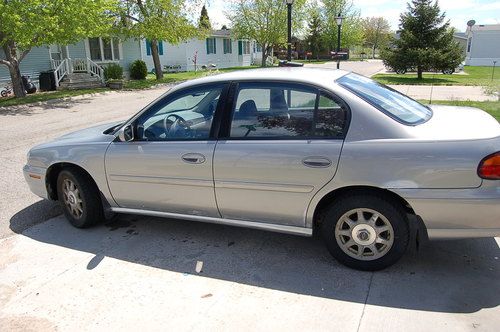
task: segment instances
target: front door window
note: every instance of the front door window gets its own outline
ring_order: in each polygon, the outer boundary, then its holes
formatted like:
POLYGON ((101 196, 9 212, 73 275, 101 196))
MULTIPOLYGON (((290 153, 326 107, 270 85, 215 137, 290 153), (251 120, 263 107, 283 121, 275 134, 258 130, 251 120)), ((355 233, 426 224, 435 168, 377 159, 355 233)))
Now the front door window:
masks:
POLYGON ((181 92, 174 97, 169 97, 159 102, 137 120, 137 128, 138 136, 139 140, 156 141, 187 140, 207 140, 209 136, 215 110, 216 110, 220 95, 223 89, 224 85, 215 85, 217 86, 200 87, 181 92))

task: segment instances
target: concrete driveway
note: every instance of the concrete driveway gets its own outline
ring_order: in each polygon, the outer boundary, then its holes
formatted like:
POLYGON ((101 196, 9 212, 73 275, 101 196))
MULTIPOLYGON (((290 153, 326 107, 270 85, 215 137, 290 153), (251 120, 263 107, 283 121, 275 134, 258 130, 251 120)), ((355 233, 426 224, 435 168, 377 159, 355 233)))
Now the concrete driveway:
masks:
POLYGON ((21 173, 27 151, 33 145, 68 132, 94 124, 125 119, 168 88, 135 92, 115 92, 11 110, 0 110, 0 173, 0 331, 151 330, 288 330, 405 331, 435 330, 496 331, 500 325, 500 272, 498 239, 434 242, 418 253, 408 253, 401 262, 387 270, 375 273, 353 271, 340 265, 331 258, 319 240, 201 223, 130 216, 121 216, 108 224, 86 230, 69 227, 54 203, 40 200, 29 192, 21 173))
MULTIPOLYGON (((381 60, 370 60, 372 59, 364 61, 346 61, 340 63, 340 69, 350 71, 366 76, 370 77, 381 71, 385 70, 385 66, 383 64, 381 60)), ((335 62, 327 62, 322 64, 315 64, 313 63, 309 64, 304 65, 310 67, 323 68, 336 69, 337 63, 335 62)))

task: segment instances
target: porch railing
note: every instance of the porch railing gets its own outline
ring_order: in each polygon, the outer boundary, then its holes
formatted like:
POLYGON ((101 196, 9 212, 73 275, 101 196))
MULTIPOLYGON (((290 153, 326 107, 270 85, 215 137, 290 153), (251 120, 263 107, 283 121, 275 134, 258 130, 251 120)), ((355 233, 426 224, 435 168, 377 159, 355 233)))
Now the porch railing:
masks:
POLYGON ((64 59, 62 60, 52 60, 54 61, 58 61, 59 65, 55 68, 54 72, 56 85, 57 88, 59 86, 61 81, 64 77, 66 75, 69 73, 70 68, 69 64, 68 59, 64 59))
POLYGON ((102 67, 98 64, 88 58, 80 59, 70 59, 71 72, 86 72, 96 76, 104 83, 104 71, 102 67))
POLYGON ((104 82, 104 71, 102 67, 96 63, 91 60, 92 59, 87 58, 87 71, 92 74, 99 77, 101 80, 103 84, 104 82))
POLYGON ((101 66, 90 59, 89 58, 77 59, 66 58, 61 60, 51 60, 51 64, 54 71, 56 82, 56 86, 59 86, 59 84, 64 77, 66 75, 70 74, 74 72, 82 72, 89 73, 98 77, 104 84, 104 70, 101 66))
POLYGON ((51 59, 51 61, 52 69, 56 69, 62 62, 66 60, 67 59, 57 60, 51 59))

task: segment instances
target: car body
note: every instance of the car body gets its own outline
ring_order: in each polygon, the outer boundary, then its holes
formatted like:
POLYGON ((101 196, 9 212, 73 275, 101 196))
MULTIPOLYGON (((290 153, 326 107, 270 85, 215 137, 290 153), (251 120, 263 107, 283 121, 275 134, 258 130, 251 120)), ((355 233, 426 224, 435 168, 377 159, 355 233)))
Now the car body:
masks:
MULTIPOLYGON (((397 242, 399 237, 413 242, 412 234, 433 239, 500 236, 500 181, 479 177, 478 168, 486 156, 490 164, 500 149, 500 124, 488 114, 478 109, 446 106, 424 106, 399 93, 358 75, 344 71, 306 68, 273 68, 241 71, 205 77, 177 85, 124 123, 102 125, 72 133, 32 148, 23 173, 32 191, 43 198, 65 200, 70 221, 74 205, 71 181, 61 183, 61 172, 69 168, 80 175, 73 182, 86 182, 95 187, 95 195, 101 198, 91 203, 107 211, 212 222, 310 236, 319 225, 326 224, 329 217, 345 220, 349 225, 340 226, 338 221, 333 222, 339 243, 349 242, 356 233, 358 243, 344 250, 350 257, 341 261, 351 267, 373 270, 393 264, 396 258, 381 264, 374 263, 375 252, 384 246, 387 254, 391 249, 384 239, 374 238, 374 230, 390 229, 386 235, 397 242), (339 234, 355 226, 351 219, 365 225, 372 221, 372 226, 357 228, 343 238, 339 234), (362 241, 377 242, 376 249, 363 249, 362 241), (350 205, 352 215, 339 216, 350 205)), ((334 228, 324 231, 327 239, 334 228)))

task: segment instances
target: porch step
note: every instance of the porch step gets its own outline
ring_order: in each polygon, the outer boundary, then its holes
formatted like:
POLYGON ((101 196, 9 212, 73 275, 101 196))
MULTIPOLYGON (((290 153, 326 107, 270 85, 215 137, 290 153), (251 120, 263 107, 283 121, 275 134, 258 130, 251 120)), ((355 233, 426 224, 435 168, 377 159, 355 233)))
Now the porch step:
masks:
POLYGON ((92 75, 88 73, 73 73, 66 76, 60 83, 59 89, 77 89, 94 88, 103 86, 100 78, 92 75))

